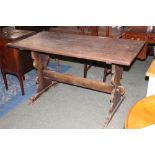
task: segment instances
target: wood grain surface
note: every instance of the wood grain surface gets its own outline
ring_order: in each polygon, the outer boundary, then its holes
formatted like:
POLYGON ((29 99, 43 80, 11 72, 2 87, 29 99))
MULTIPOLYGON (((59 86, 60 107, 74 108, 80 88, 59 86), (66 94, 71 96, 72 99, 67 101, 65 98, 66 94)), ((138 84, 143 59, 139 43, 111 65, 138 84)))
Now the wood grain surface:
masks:
POLYGON ((41 31, 43 32, 37 33, 37 34, 17 42, 13 43, 9 43, 8 46, 16 48, 20 48, 35 51, 51 54, 53 54, 71 57, 79 58, 83 59, 99 61, 108 63, 109 64, 116 64, 125 65, 129 66, 138 54, 144 45, 144 41, 137 41, 125 39, 117 39, 95 36, 89 36, 70 34, 54 32, 41 31))

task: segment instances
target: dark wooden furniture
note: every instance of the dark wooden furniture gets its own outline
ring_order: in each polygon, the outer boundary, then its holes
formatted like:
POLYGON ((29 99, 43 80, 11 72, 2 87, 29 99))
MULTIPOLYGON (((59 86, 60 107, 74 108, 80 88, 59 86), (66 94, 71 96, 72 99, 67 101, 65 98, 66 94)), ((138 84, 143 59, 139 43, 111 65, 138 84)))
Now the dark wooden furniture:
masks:
POLYGON ((35 101, 42 93, 52 86, 53 81, 58 81, 64 83, 66 83, 83 87, 111 94, 110 101, 110 105, 108 114, 105 120, 105 126, 107 126, 120 104, 124 97, 125 91, 123 86, 122 86, 120 81, 122 77, 123 70, 123 66, 130 66, 133 61, 136 57, 143 46, 145 42, 141 41, 135 41, 124 39, 115 39, 104 37, 92 36, 78 35, 62 33, 50 32, 41 32, 26 39, 13 43, 9 43, 8 46, 13 48, 17 51, 21 48, 32 51, 31 53, 34 60, 34 67, 38 70, 37 81, 37 88, 36 95, 31 99, 31 103, 35 101), (50 54, 54 54, 68 57, 72 57, 80 59, 96 61, 109 64, 112 66, 112 73, 111 84, 107 83, 75 76, 67 74, 62 74, 54 71, 50 71, 47 67, 47 62, 48 64, 50 54))
POLYGON ((20 30, 10 30, 12 31, 1 32, 0 37, 0 58, 1 70, 4 81, 4 83, 7 90, 8 88, 6 74, 11 74, 16 75, 19 80, 22 93, 23 96, 24 94, 24 88, 23 84, 24 74, 32 69, 33 69, 33 63, 32 58, 30 52, 29 52, 25 50, 22 52, 17 51, 11 48, 6 47, 6 44, 9 42, 14 42, 20 39, 22 39, 34 34, 35 33, 34 31, 20 30))
POLYGON ((154 29, 152 33, 147 33, 147 27, 141 26, 143 27, 131 27, 124 32, 123 31, 122 38, 127 39, 136 40, 140 40, 145 41, 145 45, 141 51, 138 55, 137 58, 141 60, 147 59, 146 58, 148 54, 148 50, 149 44, 155 44, 155 36, 154 29))

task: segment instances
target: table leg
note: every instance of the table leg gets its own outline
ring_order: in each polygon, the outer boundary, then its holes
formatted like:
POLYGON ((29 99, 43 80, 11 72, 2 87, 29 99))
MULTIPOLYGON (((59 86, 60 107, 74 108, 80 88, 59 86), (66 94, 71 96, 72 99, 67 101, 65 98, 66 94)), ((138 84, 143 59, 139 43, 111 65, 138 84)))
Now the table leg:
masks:
POLYGON ((32 58, 33 60, 34 58, 33 65, 37 70, 37 75, 36 80, 37 90, 35 95, 31 98, 30 99, 30 104, 34 102, 38 97, 52 86, 52 80, 50 78, 43 75, 43 69, 47 69, 47 67, 49 60, 49 56, 47 55, 35 52, 31 52, 32 58))
POLYGON ((112 65, 112 78, 111 82, 114 87, 113 88, 110 98, 110 107, 108 113, 108 114, 105 119, 104 123, 104 127, 108 127, 107 126, 115 113, 118 108, 124 99, 125 97, 124 95, 125 91, 123 86, 121 85, 120 80, 122 79, 123 67, 121 66, 116 65, 112 65), (120 87, 123 91, 124 89, 123 93, 119 91, 121 90, 119 89, 120 87))

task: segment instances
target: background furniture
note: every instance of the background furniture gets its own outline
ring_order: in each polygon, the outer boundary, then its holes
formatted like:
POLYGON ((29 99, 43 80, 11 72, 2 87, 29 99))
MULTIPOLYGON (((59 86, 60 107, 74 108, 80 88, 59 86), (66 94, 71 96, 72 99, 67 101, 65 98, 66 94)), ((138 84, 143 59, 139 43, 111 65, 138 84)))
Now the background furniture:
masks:
POLYGON ((136 27, 132 26, 134 27, 129 27, 128 29, 124 30, 123 35, 122 33, 122 38, 126 39, 137 40, 141 40, 145 41, 145 45, 144 46, 140 52, 137 57, 138 59, 142 60, 146 59, 146 58, 148 54, 148 49, 149 45, 155 44, 155 37, 154 28, 153 31, 151 33, 147 33, 147 27, 141 26, 143 27, 138 26, 140 27, 136 27))
POLYGON ((4 83, 7 90, 8 88, 6 74, 11 74, 16 75, 19 80, 22 93, 23 96, 24 94, 24 88, 23 84, 24 74, 32 69, 33 69, 33 63, 30 52, 25 51, 21 52, 13 49, 11 48, 6 47, 7 43, 16 41, 20 39, 22 39, 34 34, 35 33, 34 31, 20 30, 6 28, 4 31, 1 31, 0 38, 0 58, 1 70, 4 81, 4 83))

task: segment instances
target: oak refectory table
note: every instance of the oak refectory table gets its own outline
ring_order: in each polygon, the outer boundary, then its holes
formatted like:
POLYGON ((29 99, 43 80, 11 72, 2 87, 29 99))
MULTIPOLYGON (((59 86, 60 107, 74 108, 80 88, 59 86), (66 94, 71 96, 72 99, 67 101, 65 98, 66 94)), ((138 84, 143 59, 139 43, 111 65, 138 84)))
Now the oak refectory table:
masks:
POLYGON ((31 55, 34 60, 33 64, 37 71, 37 76, 36 80, 37 88, 35 96, 31 99, 31 103, 35 101, 41 94, 51 87, 54 81, 75 85, 111 94, 110 99, 110 104, 108 114, 103 125, 107 126, 120 104, 122 100, 125 93, 125 88, 121 85, 120 81, 122 77, 123 70, 123 66, 130 66, 133 61, 136 57, 144 45, 144 41, 136 41, 125 39, 114 39, 106 37, 90 36, 79 35, 62 33, 56 32, 52 32, 42 31, 32 36, 14 43, 9 43, 8 46, 13 48, 17 50, 21 49, 31 50, 31 55), (112 76, 110 85, 107 83, 75 76, 67 74, 63 74, 53 71, 49 70, 47 66, 49 59, 49 55, 53 55, 51 54, 63 56, 95 61, 106 63, 112 65, 112 76))

